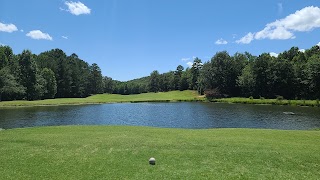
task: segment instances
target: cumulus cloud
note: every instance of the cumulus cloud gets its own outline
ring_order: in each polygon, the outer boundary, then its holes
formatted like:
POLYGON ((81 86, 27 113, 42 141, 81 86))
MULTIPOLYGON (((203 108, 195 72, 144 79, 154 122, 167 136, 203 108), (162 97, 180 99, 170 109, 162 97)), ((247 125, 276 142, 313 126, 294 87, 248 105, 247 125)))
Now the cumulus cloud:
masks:
MULTIPOLYGON (((70 1, 66 1, 65 4, 68 8, 66 11, 67 11, 74 15, 78 15, 76 16, 83 14, 89 14, 91 13, 91 9, 89 8, 81 2, 80 1, 76 2, 70 1)), ((60 8, 60 10, 65 10, 61 8, 60 8)))
POLYGON ((278 54, 274 52, 270 52, 270 54, 269 52, 270 56, 274 57, 278 57, 279 54, 278 54))
POLYGON ((305 49, 299 49, 300 52, 304 53, 305 51, 305 49))
POLYGON ((280 40, 291 39, 295 38, 294 32, 306 32, 311 31, 317 28, 320 28, 320 7, 309 6, 295 12, 295 13, 291 14, 284 18, 270 23, 266 25, 264 29, 258 32, 254 33, 250 33, 238 40, 237 43, 248 44, 254 39, 258 40, 263 39, 272 39, 270 40, 276 39, 280 40))
POLYGON ((249 44, 254 38, 254 34, 250 32, 250 33, 247 34, 247 35, 236 41, 236 43, 241 44, 249 44))
POLYGON ((16 26, 13 24, 5 24, 0 22, 0 31, 5 32, 11 33, 18 30, 16 26))
POLYGON ((320 47, 320 42, 316 45, 320 47))
POLYGON ((289 39, 293 39, 295 38, 294 34, 287 29, 281 26, 267 26, 266 28, 261 31, 257 32, 254 37, 254 38, 258 40, 263 39, 272 39, 270 40, 277 39, 282 40, 289 39))
POLYGON ((33 39, 40 40, 40 39, 49 40, 53 40, 53 39, 48 33, 44 33, 39 30, 33 30, 31 31, 25 35, 33 39))
POLYGON ((320 8, 311 6, 310 7, 306 7, 300 10, 295 12, 295 13, 290 15, 283 19, 279 20, 276 21, 270 24, 270 26, 282 26, 287 29, 290 30, 303 32, 310 31, 316 28, 320 28, 320 8))
POLYGON ((191 68, 193 64, 193 62, 187 62, 186 64, 191 68))
POLYGON ((229 43, 225 40, 221 38, 219 39, 214 43, 218 45, 224 45, 229 43))
POLYGON ((69 38, 66 36, 61 36, 62 38, 67 40, 69 38))

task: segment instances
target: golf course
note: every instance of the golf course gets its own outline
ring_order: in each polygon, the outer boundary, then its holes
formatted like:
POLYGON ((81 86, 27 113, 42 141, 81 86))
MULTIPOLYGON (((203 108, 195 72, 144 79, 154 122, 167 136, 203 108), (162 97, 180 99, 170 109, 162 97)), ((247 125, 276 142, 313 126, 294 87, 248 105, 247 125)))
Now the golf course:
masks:
POLYGON ((90 96, 86 98, 64 98, 50 99, 30 101, 23 100, 9 101, 4 101, 0 102, 0 107, 10 107, 41 106, 64 105, 71 105, 92 104, 115 103, 120 103, 133 102, 131 103, 140 102, 166 102, 189 101, 203 101, 204 97, 198 95, 196 91, 187 90, 185 91, 174 91, 166 92, 150 93, 146 93, 130 95, 108 94, 99 94, 90 96))
POLYGON ((247 1, 119 0, 98 1, 82 0, 46 0, 0 0, 0 180, 169 180, 173 179, 182 180, 237 180, 320 180, 320 0, 296 1, 247 1))
POLYGON ((320 175, 319 169, 320 161, 320 131, 295 131, 273 130, 243 129, 219 129, 197 130, 174 129, 143 127, 111 126, 62 126, 60 127, 41 127, 4 130, 0 131, 0 173, 2 179, 319 179, 320 175), (148 160, 151 156, 156 159, 156 165, 149 165, 148 160))
MULTIPOLYGON (((283 130, 261 129, 232 128, 194 129, 164 128, 137 126, 56 126, 6 129, 0 131, 0 173, 2 179, 320 179, 320 130, 283 130), (148 161, 153 156, 156 160, 156 165, 149 165, 148 161)), ((160 102, 205 101, 204 97, 199 96, 195 91, 173 91, 164 93, 150 93, 135 95, 118 95, 108 94, 94 95, 87 98, 68 98, 31 101, 9 101, 0 103, 1 108, 10 108, 34 106, 51 106, 132 102, 160 102)))
POLYGON ((128 95, 112 94, 98 94, 94 95, 84 98, 62 98, 39 100, 29 101, 25 100, 5 101, 0 102, 0 107, 15 107, 38 106, 45 106, 68 105, 74 105, 93 104, 116 103, 123 103, 154 102, 179 102, 184 101, 188 102, 199 101, 210 102, 234 103, 247 104, 259 104, 280 105, 303 106, 311 106, 320 107, 319 100, 290 100, 282 99, 284 100, 274 99, 266 99, 262 98, 258 99, 248 98, 240 98, 235 97, 214 99, 208 100, 203 95, 199 95, 196 91, 190 90, 185 90, 183 91, 175 91, 152 93, 153 92, 145 93, 128 95))

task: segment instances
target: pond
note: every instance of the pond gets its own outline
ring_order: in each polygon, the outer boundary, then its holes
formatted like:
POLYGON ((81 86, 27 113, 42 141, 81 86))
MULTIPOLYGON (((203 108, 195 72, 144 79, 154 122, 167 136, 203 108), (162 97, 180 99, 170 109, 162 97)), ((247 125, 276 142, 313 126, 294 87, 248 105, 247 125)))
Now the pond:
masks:
POLYGON ((145 126, 175 128, 189 128, 196 129, 219 128, 257 128, 280 129, 309 129, 320 128, 320 109, 311 107, 296 107, 288 106, 236 104, 216 103, 183 102, 177 103, 129 103, 111 104, 89 105, 65 106, 46 106, 38 107, 8 108, 0 109, 0 128, 6 129, 15 128, 41 126, 80 125, 114 125, 145 126))

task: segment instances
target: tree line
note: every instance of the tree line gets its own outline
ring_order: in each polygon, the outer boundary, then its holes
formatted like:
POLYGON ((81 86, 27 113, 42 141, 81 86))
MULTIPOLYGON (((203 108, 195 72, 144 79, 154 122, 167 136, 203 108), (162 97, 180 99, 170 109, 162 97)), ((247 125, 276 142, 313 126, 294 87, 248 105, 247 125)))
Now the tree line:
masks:
POLYGON ((20 54, 15 55, 9 46, 0 46, 0 100, 18 100, 22 99, 31 100, 55 98, 80 97, 86 97, 92 94, 103 93, 104 89, 103 84, 103 78, 99 66, 95 63, 91 65, 81 59, 75 54, 68 56, 60 49, 54 49, 35 55, 30 50, 25 50, 20 54))
POLYGON ((208 96, 221 97, 243 97, 266 98, 306 99, 320 99, 320 47, 317 45, 305 51, 301 51, 297 46, 281 53, 276 57, 272 56, 268 53, 263 53, 259 56, 255 56, 247 52, 243 53, 237 53, 232 56, 226 51, 218 52, 208 62, 202 63, 201 59, 195 57, 192 67, 184 69, 184 67, 180 65, 173 71, 161 74, 156 70, 151 73, 150 76, 126 82, 121 82, 113 81, 109 87, 109 92, 121 94, 134 94, 148 92, 162 92, 174 90, 196 90, 200 93, 208 96))
POLYGON ((101 70, 96 63, 90 65, 75 54, 68 56, 60 49, 54 49, 41 53, 38 55, 32 54, 30 50, 25 50, 20 54, 15 55, 9 46, 0 46, 0 100, 17 100, 22 99, 31 100, 55 98, 80 97, 86 97, 92 94, 105 93, 123 94, 123 95, 144 93, 149 92, 164 92, 174 90, 197 90, 200 94, 204 94, 215 97, 239 97, 272 98, 281 97, 289 99, 319 99, 320 95, 320 50, 319 46, 314 46, 308 50, 302 51, 295 47, 281 53, 276 58, 267 53, 263 53, 259 56, 255 56, 247 52, 243 53, 237 53, 232 56, 226 51, 218 52, 208 62, 202 63, 201 59, 195 58, 192 66, 185 69, 180 65, 173 71, 160 74, 157 70, 153 71, 149 76, 124 82, 114 80, 106 76, 102 76, 101 70))

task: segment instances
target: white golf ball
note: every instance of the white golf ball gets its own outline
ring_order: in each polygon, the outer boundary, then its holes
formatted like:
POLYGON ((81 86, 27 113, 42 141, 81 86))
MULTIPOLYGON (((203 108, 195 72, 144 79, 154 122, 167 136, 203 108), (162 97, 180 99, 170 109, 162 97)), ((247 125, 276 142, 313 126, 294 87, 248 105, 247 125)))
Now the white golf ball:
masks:
POLYGON ((151 165, 155 165, 155 158, 151 157, 149 160, 149 164, 151 165))

